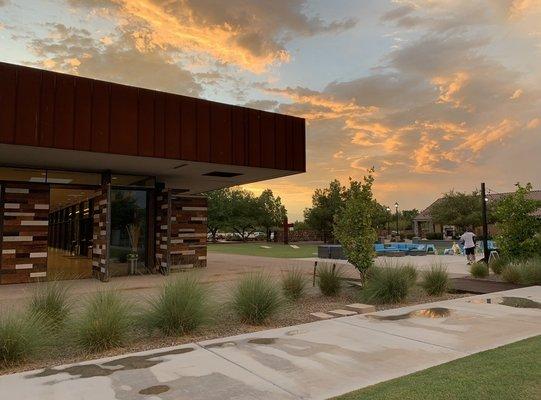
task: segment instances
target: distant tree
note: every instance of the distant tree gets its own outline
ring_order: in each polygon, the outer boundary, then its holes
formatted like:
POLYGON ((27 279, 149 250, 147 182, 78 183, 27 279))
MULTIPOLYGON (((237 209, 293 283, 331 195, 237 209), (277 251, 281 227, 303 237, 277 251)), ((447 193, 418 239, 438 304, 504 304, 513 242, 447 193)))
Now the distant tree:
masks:
POLYGON ((258 226, 264 229, 266 233, 266 238, 268 242, 270 238, 271 229, 282 225, 285 218, 286 218, 287 214, 286 208, 282 205, 280 196, 275 197, 271 189, 265 189, 257 199, 257 204, 258 208, 257 215, 258 216, 257 221, 258 226))
POLYGON ((541 205, 539 201, 527 198, 533 186, 529 183, 524 186, 517 183, 515 192, 502 198, 495 204, 493 212, 497 222, 496 226, 499 233, 496 237, 496 242, 504 255, 514 258, 526 258, 541 253, 539 247, 539 240, 536 239, 536 233, 538 233, 540 228, 540 222, 533 214, 541 205))
POLYGON ((385 228, 392 217, 390 211, 387 211, 387 207, 381 204, 374 200, 374 206, 372 220, 374 229, 381 230, 385 228))
POLYGON ((403 223, 403 228, 406 229, 412 229, 413 227, 413 220, 419 213, 420 212, 416 209, 413 209, 409 210, 403 210, 401 213, 401 220, 403 223))
POLYGON ((325 243, 326 243, 329 237, 333 235, 333 230, 334 218, 342 207, 346 192, 345 188, 340 183, 337 179, 330 182, 330 183, 328 188, 320 189, 316 189, 312 197, 312 207, 304 210, 304 216, 306 224, 312 229, 319 232, 322 236, 325 243))
POLYGON ((473 227, 480 226, 482 222, 482 217, 481 210, 482 206, 481 199, 479 192, 475 191, 470 194, 452 191, 444 194, 442 199, 438 201, 431 207, 430 211, 433 221, 441 226, 446 225, 454 225, 463 231, 468 227, 473 227))
POLYGON ((364 177, 362 182, 355 181, 350 179, 350 184, 343 207, 337 214, 335 218, 334 229, 334 235, 342 246, 349 262, 357 268, 361 276, 364 281, 366 271, 373 265, 374 245, 377 238, 377 234, 374 225, 373 217, 376 210, 376 203, 373 198, 372 187, 374 180, 372 174, 373 170, 370 170, 368 175, 364 177))
POLYGON ((230 210, 228 226, 244 241, 257 230, 260 214, 260 210, 258 200, 253 193, 244 189, 232 189, 230 195, 230 210))
POLYGON ((296 231, 303 231, 311 229, 305 221, 298 221, 298 220, 293 223, 293 230, 296 231))
POLYGON ((207 227, 208 231, 211 235, 213 241, 215 242, 218 231, 227 229, 229 227, 231 208, 231 190, 227 188, 210 192, 207 194, 208 204, 208 214, 207 227))

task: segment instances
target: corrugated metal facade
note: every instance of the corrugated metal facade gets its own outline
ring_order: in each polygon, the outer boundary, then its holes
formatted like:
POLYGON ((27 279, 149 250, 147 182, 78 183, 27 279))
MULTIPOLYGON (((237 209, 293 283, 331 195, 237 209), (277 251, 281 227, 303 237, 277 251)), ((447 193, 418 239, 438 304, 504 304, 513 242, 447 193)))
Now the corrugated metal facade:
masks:
POLYGON ((163 158, 269 168, 305 172, 305 123, 304 119, 187 97, 9 64, 0 63, 0 143, 163 158))

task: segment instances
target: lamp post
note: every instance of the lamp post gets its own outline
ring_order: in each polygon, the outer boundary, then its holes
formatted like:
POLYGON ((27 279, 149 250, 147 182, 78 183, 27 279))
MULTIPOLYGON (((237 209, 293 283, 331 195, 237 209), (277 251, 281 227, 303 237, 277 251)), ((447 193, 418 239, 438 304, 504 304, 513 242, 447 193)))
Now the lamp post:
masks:
POLYGON ((399 203, 397 202, 395 202, 395 206, 396 218, 396 226, 397 240, 398 242, 399 230, 399 215, 398 211, 399 207, 399 203))
POLYGON ((490 257, 490 253, 488 247, 488 225, 487 208, 488 198, 486 195, 485 183, 483 182, 481 185, 482 210, 483 235, 484 236, 483 241, 483 245, 484 260, 487 264, 490 257))
POLYGON ((387 236, 390 236, 389 218, 390 215, 391 217, 391 211, 390 207, 386 207, 386 212, 387 210, 388 215, 386 219, 387 227, 387 236))

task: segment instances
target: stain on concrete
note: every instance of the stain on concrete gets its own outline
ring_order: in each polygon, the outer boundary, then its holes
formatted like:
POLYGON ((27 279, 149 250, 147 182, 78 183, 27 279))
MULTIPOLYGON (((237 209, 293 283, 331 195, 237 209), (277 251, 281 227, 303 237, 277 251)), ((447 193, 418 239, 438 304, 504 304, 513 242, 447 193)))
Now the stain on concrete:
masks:
POLYGON ((297 329, 295 330, 287 331, 285 334, 288 336, 294 336, 307 333, 309 332, 307 330, 303 330, 297 329))
POLYGON ((236 345, 236 343, 232 341, 228 341, 224 342, 220 342, 211 344, 204 346, 204 348, 209 349, 216 348, 220 348, 235 347, 236 345))
POLYGON ((520 308, 541 309, 541 303, 527 298, 517 297, 497 297, 493 298, 479 299, 474 299, 469 301, 470 303, 479 304, 496 304, 503 305, 511 307, 520 308))
POLYGON ((256 338, 254 339, 248 340, 248 343, 252 344, 263 345, 270 345, 275 343, 277 339, 275 338, 256 338))
POLYGON ((148 387, 139 391, 139 394, 146 395, 155 395, 164 393, 170 390, 170 387, 166 385, 157 385, 149 387, 148 387))
POLYGON ((46 368, 38 373, 26 376, 26 379, 51 376, 66 373, 77 378, 88 378, 102 376, 108 376, 120 371, 126 371, 150 368, 164 361, 158 358, 173 355, 177 355, 191 352, 195 348, 189 347, 160 352, 139 356, 132 356, 115 359, 101 364, 89 364, 75 365, 63 368, 46 368))
POLYGON ((451 310, 447 308, 439 307, 434 307, 432 308, 417 310, 402 314, 381 316, 382 315, 367 315, 364 317, 371 319, 386 321, 391 321, 402 320, 412 318, 448 318, 451 314, 451 310))

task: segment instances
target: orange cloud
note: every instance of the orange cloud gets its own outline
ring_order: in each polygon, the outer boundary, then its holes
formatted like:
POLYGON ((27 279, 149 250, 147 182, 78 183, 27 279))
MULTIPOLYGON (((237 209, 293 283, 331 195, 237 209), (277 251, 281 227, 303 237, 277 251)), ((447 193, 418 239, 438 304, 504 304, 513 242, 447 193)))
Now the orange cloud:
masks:
POLYGON ((451 103, 455 108, 464 107, 462 103, 463 100, 458 96, 460 91, 467 83, 470 77, 468 73, 464 72, 457 72, 449 76, 442 76, 433 78, 432 83, 437 86, 440 92, 440 96, 438 98, 437 103, 451 103))

